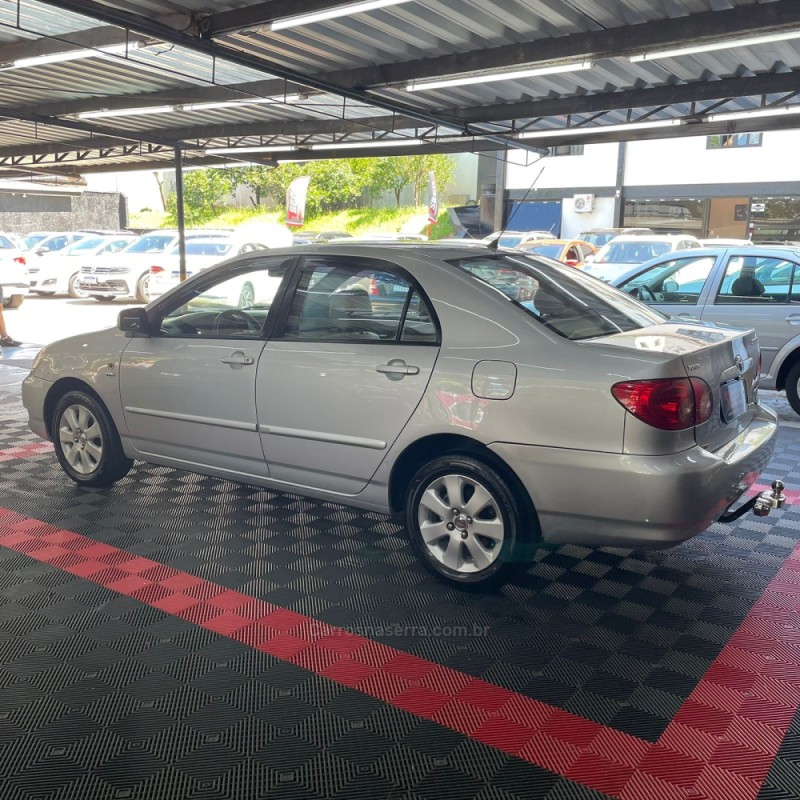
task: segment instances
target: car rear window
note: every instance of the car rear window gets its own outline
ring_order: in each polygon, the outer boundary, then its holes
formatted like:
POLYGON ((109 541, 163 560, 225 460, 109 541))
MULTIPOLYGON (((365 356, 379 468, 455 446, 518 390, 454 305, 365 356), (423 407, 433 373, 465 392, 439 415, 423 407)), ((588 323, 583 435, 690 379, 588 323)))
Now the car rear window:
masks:
POLYGON ((554 245, 550 244, 546 245, 525 246, 522 248, 527 252, 546 256, 557 259, 561 253, 563 246, 559 244, 554 245))
POLYGON ((483 256, 453 260, 449 263, 499 291, 514 305, 554 332, 570 340, 590 339, 659 324, 666 320, 665 316, 605 283, 571 267, 552 261, 525 255, 498 254, 493 256, 483 256))
POLYGON ((163 252, 166 248, 175 238, 173 235, 145 235, 132 243, 125 251, 127 253, 158 253, 163 252))
POLYGON ((14 249, 15 245, 6 237, 0 236, 0 249, 14 249))

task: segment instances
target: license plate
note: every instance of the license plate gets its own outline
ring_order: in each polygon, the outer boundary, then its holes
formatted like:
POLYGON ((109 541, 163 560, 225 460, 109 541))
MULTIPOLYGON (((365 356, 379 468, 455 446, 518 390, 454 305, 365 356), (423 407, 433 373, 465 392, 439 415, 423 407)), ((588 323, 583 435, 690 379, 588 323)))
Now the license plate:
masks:
POLYGON ((96 284, 97 282, 97 277, 93 275, 89 275, 85 276, 82 276, 81 281, 83 283, 96 284))
POLYGON ((745 385, 743 380, 737 379, 721 386, 721 407, 723 419, 726 423, 731 421, 744 413, 747 409, 747 402, 745 385))

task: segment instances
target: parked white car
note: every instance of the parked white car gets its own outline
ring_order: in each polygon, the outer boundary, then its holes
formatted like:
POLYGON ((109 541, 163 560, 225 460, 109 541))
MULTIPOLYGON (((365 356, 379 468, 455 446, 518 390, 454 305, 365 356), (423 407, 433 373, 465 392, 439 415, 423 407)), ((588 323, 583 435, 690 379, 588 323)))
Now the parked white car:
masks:
MULTIPOLYGON (((187 278, 228 258, 247 253, 255 252, 267 248, 263 244, 256 242, 237 243, 216 238, 197 238, 186 242, 186 274, 187 278)), ((150 281, 148 287, 150 299, 158 297, 180 283, 180 263, 179 246, 175 245, 159 259, 157 263, 150 267, 150 281)), ((251 305, 253 300, 252 286, 243 285, 239 305, 245 307, 251 305)))
POLYGON ((25 295, 29 294, 29 280, 26 260, 22 250, 17 245, 16 240, 9 235, 0 232, 0 288, 2 288, 3 308, 18 308, 22 303, 25 295))
POLYGON ((67 293, 74 298, 88 296, 78 286, 82 266, 88 263, 94 263, 98 257, 116 253, 128 246, 137 236, 132 233, 109 236, 95 236, 89 235, 75 243, 61 250, 31 259, 29 270, 31 292, 50 296, 57 293, 67 293))
MULTIPOLYGON (((154 256, 160 255, 172 249, 178 242, 178 232, 174 230, 157 230, 144 234, 136 239, 126 248, 113 256, 103 258, 101 262, 82 266, 77 288, 100 301, 112 301, 118 297, 133 296, 141 303, 149 302, 150 267, 154 264, 154 256)), ((214 238, 225 240, 232 236, 230 231, 200 231, 185 231, 186 240, 197 238, 214 238)))
POLYGON ((702 246, 695 237, 681 234, 665 234, 661 235, 619 235, 604 245, 584 268, 584 271, 605 281, 609 281, 627 272, 633 267, 654 258, 671 252, 697 248, 702 246))

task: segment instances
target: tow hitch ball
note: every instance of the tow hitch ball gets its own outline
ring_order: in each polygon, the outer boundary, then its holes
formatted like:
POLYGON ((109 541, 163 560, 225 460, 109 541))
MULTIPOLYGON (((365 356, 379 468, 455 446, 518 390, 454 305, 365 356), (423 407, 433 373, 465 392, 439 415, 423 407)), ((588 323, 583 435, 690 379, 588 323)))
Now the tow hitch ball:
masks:
POLYGON ((767 516, 771 510, 782 508, 786 499, 783 493, 784 485, 780 480, 776 480, 771 483, 772 491, 765 491, 758 495, 752 510, 756 516, 767 516))
POLYGON ((783 493, 784 485, 782 481, 776 480, 771 483, 771 490, 766 490, 746 502, 735 510, 726 512, 719 517, 720 522, 731 522, 738 519, 750 510, 757 516, 766 516, 774 509, 779 509, 783 507, 786 499, 783 493))

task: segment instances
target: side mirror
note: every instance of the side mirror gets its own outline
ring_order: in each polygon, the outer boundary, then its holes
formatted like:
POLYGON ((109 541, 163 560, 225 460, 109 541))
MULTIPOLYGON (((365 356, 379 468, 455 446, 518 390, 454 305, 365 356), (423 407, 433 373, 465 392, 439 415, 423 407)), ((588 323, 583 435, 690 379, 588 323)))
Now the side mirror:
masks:
POLYGON ((45 247, 41 247, 36 250, 35 253, 40 256, 48 252, 49 252, 49 248, 45 247))
POLYGON ((590 254, 585 257, 584 262, 588 264, 593 262, 595 258, 595 254, 590 254))
POLYGON ((149 336, 150 328, 150 322, 146 311, 142 308, 129 308, 121 311, 118 316, 118 329, 126 333, 127 337, 142 336, 149 336))

